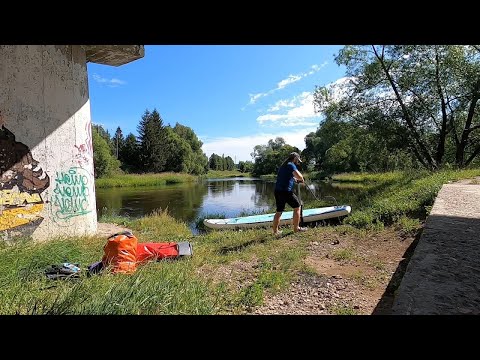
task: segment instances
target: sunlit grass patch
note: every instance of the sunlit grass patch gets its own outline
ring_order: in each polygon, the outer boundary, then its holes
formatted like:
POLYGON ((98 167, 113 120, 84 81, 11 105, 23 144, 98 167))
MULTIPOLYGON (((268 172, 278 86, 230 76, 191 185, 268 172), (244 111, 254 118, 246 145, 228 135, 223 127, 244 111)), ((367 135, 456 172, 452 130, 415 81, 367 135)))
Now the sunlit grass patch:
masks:
POLYGON ((350 248, 345 248, 343 249, 339 249, 332 252, 330 257, 337 261, 345 261, 352 260, 354 259, 356 255, 354 250, 350 248))
POLYGON ((224 178, 243 177, 251 177, 251 173, 243 173, 238 170, 212 170, 210 169, 207 174, 200 176, 202 178, 224 178))
POLYGON ((178 221, 168 214, 168 209, 163 210, 159 209, 154 211, 149 215, 135 220, 131 222, 131 226, 136 229, 138 229, 137 234, 137 238, 142 239, 142 242, 166 242, 168 237, 171 241, 182 241, 182 239, 189 238, 192 236, 189 228, 186 223, 178 221))
POLYGON ((2 254, 0 261, 0 314, 180 314, 204 314, 215 313, 218 294, 214 293, 205 282, 199 280, 195 275, 190 261, 162 261, 139 266, 136 272, 130 275, 118 274, 104 274, 92 277, 86 277, 86 265, 101 259, 105 240, 92 237, 85 238, 55 239, 50 242, 12 247, 2 254), (61 263, 66 261, 78 263, 83 270, 81 278, 73 280, 47 280, 43 270, 51 264, 61 263))
POLYGON ((414 235, 418 230, 421 226, 421 222, 419 219, 413 218, 409 218, 405 216, 401 216, 396 220, 395 224, 395 228, 399 230, 403 230, 406 234, 414 235))
POLYGON ((358 313, 359 312, 352 307, 354 306, 343 304, 339 305, 335 305, 329 308, 329 312, 335 315, 357 315, 358 313))
POLYGON ((378 270, 385 270, 386 268, 385 264, 381 261, 376 259, 374 259, 371 263, 374 268, 378 270))
POLYGON ((348 173, 336 174, 332 176, 332 180, 336 182, 350 182, 373 183, 383 183, 388 182, 397 181, 405 176, 405 173, 400 171, 394 171, 396 172, 372 173, 348 173))

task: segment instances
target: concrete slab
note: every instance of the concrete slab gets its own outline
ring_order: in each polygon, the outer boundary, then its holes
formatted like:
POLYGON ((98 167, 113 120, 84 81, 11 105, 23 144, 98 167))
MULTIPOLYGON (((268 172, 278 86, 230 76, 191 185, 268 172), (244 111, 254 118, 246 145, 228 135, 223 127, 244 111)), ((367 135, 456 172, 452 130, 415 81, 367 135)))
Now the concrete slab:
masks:
POLYGON ((83 45, 86 53, 87 62, 116 66, 124 65, 125 64, 144 57, 145 52, 143 45, 83 45))
POLYGON ((423 233, 407 268, 401 283, 396 293, 391 314, 421 314, 425 315, 436 314, 480 314, 480 185, 472 184, 445 184, 439 192, 425 225, 423 233))

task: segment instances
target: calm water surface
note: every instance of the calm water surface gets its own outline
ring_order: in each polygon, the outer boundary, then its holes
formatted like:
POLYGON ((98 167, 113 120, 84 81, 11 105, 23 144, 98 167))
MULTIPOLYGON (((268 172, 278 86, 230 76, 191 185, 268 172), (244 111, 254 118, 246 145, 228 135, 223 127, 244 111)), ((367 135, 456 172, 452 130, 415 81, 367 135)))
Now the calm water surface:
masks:
MULTIPOLYGON (((226 217, 233 217, 268 211, 274 212, 274 182, 267 182, 260 179, 238 177, 240 178, 216 179, 210 179, 197 183, 167 185, 159 187, 147 187, 100 189, 96 189, 97 210, 99 216, 106 214, 117 214, 122 216, 139 217, 152 213, 156 209, 168 209, 168 213, 176 219, 186 222, 193 231, 196 220, 200 218, 225 216, 226 217)), ((340 205, 359 189, 321 182, 309 186, 316 197, 334 196, 340 205)), ((310 191, 302 186, 300 194, 306 208, 314 198, 310 191)))

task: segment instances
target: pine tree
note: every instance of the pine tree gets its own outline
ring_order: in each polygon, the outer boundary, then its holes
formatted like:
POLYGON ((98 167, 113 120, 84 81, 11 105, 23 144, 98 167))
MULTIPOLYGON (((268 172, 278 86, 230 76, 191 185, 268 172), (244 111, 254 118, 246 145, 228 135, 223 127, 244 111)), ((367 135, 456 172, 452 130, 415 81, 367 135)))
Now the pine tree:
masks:
POLYGON ((138 126, 139 139, 140 145, 140 152, 139 156, 140 164, 140 170, 144 172, 151 172, 158 173, 164 171, 167 159, 164 146, 165 140, 165 131, 162 118, 156 109, 151 112, 151 114, 147 108, 138 126))
POLYGON ((122 170, 129 172, 135 172, 139 171, 139 144, 134 134, 130 133, 127 136, 122 147, 119 152, 119 156, 122 162, 122 170))
POLYGON ((120 158, 120 154, 123 146, 124 144, 125 139, 124 139, 122 131, 120 127, 117 127, 113 141, 115 146, 115 154, 116 158, 121 160, 120 158))

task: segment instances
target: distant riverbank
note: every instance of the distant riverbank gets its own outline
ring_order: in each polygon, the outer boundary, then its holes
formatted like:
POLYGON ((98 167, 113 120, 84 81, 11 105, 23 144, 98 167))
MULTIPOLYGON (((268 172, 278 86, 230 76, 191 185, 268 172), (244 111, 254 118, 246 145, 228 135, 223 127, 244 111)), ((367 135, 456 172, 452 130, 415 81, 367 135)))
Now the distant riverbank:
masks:
POLYGON ((216 171, 210 170, 207 174, 198 176, 182 173, 178 173, 168 172, 156 174, 124 174, 100 178, 95 180, 95 184, 96 188, 134 187, 147 186, 158 186, 163 185, 184 183, 197 181, 197 179, 243 177, 250 177, 250 173, 242 173, 238 171, 216 171))

